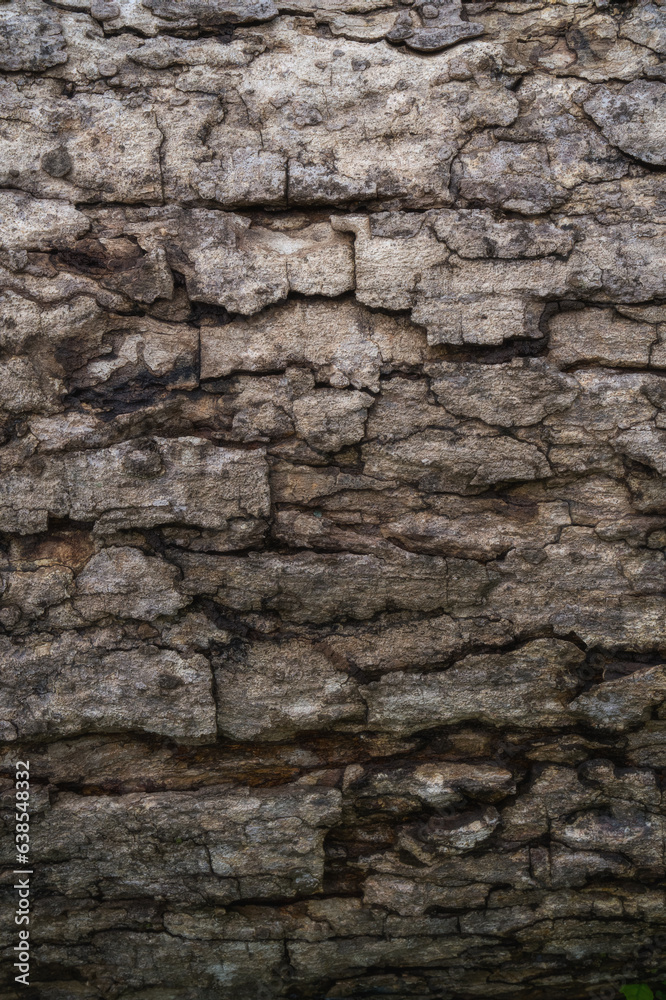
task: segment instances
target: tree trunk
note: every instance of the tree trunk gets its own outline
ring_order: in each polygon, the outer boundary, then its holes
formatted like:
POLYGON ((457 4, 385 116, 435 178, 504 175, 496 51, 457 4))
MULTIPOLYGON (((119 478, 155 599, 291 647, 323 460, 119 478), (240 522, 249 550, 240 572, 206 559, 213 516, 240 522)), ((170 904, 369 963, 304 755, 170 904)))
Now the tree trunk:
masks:
POLYGON ((666 6, 642 0, 435 0, 407 5, 358 0, 17 0, 0 5, 0 607, 4 1000, 370 1000, 610 1000, 620 994, 649 1000, 666 976, 663 780, 666 766, 665 568, 666 464, 666 6))

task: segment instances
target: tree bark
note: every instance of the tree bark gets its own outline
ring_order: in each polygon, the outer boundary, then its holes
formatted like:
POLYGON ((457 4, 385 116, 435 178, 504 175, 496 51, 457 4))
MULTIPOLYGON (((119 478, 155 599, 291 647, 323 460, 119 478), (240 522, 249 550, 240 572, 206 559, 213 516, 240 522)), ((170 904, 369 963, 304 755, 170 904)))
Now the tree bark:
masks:
POLYGON ((398 1000, 611 1000, 623 986, 661 984, 665 935, 663 775, 666 767, 666 619, 663 600, 666 533, 666 5, 632 0, 434 0, 403 7, 392 0, 18 0, 0 5, 0 706, 4 952, 2 997, 54 1000, 359 1000, 382 995, 398 1000), (30 864, 29 995, 17 974, 17 880, 30 864), (19 841, 17 803, 29 802, 29 840, 19 841), (29 772, 29 798, 17 795, 20 761, 29 772))

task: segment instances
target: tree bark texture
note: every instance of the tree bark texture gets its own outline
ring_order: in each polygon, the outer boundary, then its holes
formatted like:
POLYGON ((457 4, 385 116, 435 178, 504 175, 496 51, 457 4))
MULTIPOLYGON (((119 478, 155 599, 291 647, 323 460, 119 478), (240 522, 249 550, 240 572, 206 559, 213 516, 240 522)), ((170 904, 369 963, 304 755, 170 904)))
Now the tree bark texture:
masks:
POLYGON ((16 0, 0 4, 0 723, 3 801, 3 1000, 445 1000, 610 1000, 626 982, 658 982, 663 967, 666 728, 665 605, 666 479, 666 6, 641 0, 415 0, 16 0), (14 765, 28 758, 31 776, 31 988, 14 982, 14 765))

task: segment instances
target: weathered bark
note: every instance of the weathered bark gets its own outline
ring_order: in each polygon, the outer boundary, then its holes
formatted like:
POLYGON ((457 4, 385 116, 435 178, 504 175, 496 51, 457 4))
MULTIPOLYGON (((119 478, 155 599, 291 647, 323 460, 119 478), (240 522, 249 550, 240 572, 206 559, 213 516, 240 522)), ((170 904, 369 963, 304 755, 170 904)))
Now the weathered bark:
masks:
POLYGON ((663 788, 666 753, 665 572, 666 502, 666 6, 641 0, 435 0, 409 7, 387 0, 17 0, 0 6, 0 612, 3 835, 4 1000, 250 1000, 334 998, 576 1000, 633 980, 658 981, 665 924, 663 788), (14 982, 14 764, 29 758, 32 786, 31 992, 14 982))

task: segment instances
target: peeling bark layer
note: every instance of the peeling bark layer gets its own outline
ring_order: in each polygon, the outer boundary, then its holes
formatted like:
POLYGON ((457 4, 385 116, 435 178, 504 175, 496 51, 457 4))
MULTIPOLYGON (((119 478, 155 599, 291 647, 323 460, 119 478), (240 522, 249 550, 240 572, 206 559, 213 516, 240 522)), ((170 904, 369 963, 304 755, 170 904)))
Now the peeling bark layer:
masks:
POLYGON ((666 706, 664 551, 666 538, 666 5, 642 0, 433 0, 408 6, 384 0, 17 0, 0 5, 0 721, 3 803, 3 1000, 29 996, 14 980, 14 762, 31 760, 33 889, 31 996, 52 1000, 354 1000, 382 995, 399 1000, 569 1000, 612 995, 627 977, 657 982, 664 929, 666 706))

